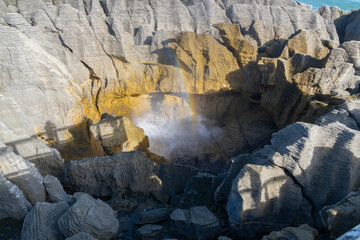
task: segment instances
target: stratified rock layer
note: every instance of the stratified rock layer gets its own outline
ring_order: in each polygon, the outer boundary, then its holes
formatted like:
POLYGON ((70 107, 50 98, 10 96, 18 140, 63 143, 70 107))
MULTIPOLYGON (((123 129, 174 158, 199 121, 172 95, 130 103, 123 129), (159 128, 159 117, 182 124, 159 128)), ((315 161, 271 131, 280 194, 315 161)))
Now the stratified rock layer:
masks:
MULTIPOLYGON (((119 116, 133 116, 141 118, 148 113, 159 111, 159 115, 171 121, 188 119, 192 110, 223 126, 223 136, 216 135, 216 141, 204 141, 199 144, 199 150, 184 155, 178 147, 167 158, 188 163, 195 158, 203 169, 213 164, 216 171, 229 166, 229 157, 238 152, 256 149, 268 141, 270 134, 305 115, 314 94, 310 86, 319 85, 321 89, 315 94, 326 94, 330 91, 352 87, 351 66, 345 65, 338 69, 324 70, 312 69, 292 80, 292 75, 316 66, 339 42, 335 21, 339 18, 336 10, 325 8, 317 12, 311 11, 310 6, 287 0, 250 2, 246 0, 156 1, 68 1, 62 0, 50 2, 46 0, 0 1, 0 19, 1 62, 0 103, 2 107, 0 130, 2 141, 13 147, 15 152, 36 164, 43 175, 51 174, 57 176, 63 160, 58 153, 47 146, 56 147, 66 160, 105 155, 88 132, 89 119, 93 122, 98 122, 102 114, 107 113, 119 116), (199 100, 194 104, 186 98, 184 94, 192 94, 197 97, 211 95, 218 104, 210 109, 199 100), (224 92, 237 93, 237 97, 215 98, 224 92), (239 96, 245 101, 240 104, 228 104, 237 100, 239 96), (324 86, 326 81, 337 80, 331 87, 324 86), (307 55, 293 59, 295 53, 307 55), (292 97, 287 101, 285 95, 291 92, 292 97), (228 111, 240 113, 229 116, 228 111), (210 150, 219 148, 218 153, 210 150), (320 82, 319 76, 326 79, 320 82), (219 163, 221 159, 226 163, 219 163)), ((358 20, 354 12, 343 27, 348 40, 356 40, 356 24, 358 20)), ((322 103, 325 108, 331 101, 327 99, 322 103)))
POLYGON ((233 182, 232 189, 227 204, 227 208, 230 222, 237 228, 248 229, 248 235, 255 234, 269 227, 273 229, 279 228, 283 225, 289 225, 305 223, 321 226, 320 211, 323 207, 334 204, 342 199, 350 192, 358 189, 360 176, 358 173, 360 152, 358 146, 360 139, 360 133, 353 112, 358 112, 353 107, 350 111, 346 104, 342 108, 326 115, 317 122, 320 125, 300 123, 293 124, 274 134, 270 145, 254 153, 251 157, 256 159, 258 165, 249 164, 244 166, 233 182), (338 115, 339 111, 345 112, 338 115))
POLYGON ((0 219, 6 218, 8 217, 13 218, 18 220, 22 220, 30 210, 32 206, 30 202, 26 199, 23 193, 19 188, 19 187, 7 180, 0 169, 0 206, 0 219))
POLYGON ((66 202, 61 202, 53 204, 42 202, 44 203, 37 203, 26 217, 24 221, 23 226, 21 237, 21 240, 47 239, 58 240, 64 239, 62 235, 59 228, 58 223, 59 218, 68 210, 69 206, 66 202))
POLYGON ((28 200, 33 204, 37 202, 44 202, 46 197, 45 192, 45 188, 43 184, 43 177, 35 166, 26 159, 14 153, 12 149, 0 142, 0 168, 5 177, 10 181, 18 186, 22 191, 28 200))
POLYGON ((149 146, 148 138, 144 135, 144 130, 136 126, 131 123, 130 119, 123 117, 117 117, 106 114, 103 114, 101 121, 96 124, 91 126, 90 129, 93 134, 96 141, 101 141, 101 144, 104 149, 105 153, 112 155, 123 152, 127 152, 137 150, 146 150, 149 146))
POLYGON ((330 237, 334 238, 338 237, 351 229, 356 226, 360 219, 360 197, 359 192, 352 192, 343 199, 337 203, 331 206, 327 206, 322 209, 320 213, 322 220, 324 224, 330 232, 330 237))
POLYGON ((114 236, 117 232, 119 224, 118 220, 116 219, 114 211, 112 210, 110 206, 100 200, 94 200, 91 196, 87 195, 82 195, 77 202, 58 220, 59 227, 62 234, 67 237, 70 237, 81 232, 85 232, 90 234, 94 237, 100 239, 109 239, 114 236))
POLYGON ((158 166, 153 162, 149 160, 143 152, 128 152, 126 153, 121 153, 113 156, 84 159, 80 161, 72 161, 65 169, 65 185, 77 191, 85 192, 97 196, 111 196, 115 193, 120 192, 126 192, 130 190, 132 192, 140 192, 144 193, 161 190, 161 182, 158 176, 158 166))

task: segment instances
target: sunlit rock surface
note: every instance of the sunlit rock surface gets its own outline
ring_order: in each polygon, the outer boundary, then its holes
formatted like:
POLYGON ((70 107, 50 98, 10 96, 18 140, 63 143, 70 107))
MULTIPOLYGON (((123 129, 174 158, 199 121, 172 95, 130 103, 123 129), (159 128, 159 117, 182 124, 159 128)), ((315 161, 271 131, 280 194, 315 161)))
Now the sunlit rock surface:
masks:
MULTIPOLYGON (((339 9, 326 7, 313 12, 310 6, 292 1, 204 0, 195 1, 175 0, 126 1, 100 0, 84 1, 74 0, 0 0, 0 141, 5 143, 0 168, 1 194, 0 218, 8 217, 22 219, 36 201, 45 201, 45 187, 51 201, 66 200, 67 196, 56 179, 47 177, 44 188, 42 176, 53 175, 64 181, 66 190, 81 191, 108 199, 114 195, 150 194, 159 202, 199 209, 199 215, 212 212, 196 205, 206 205, 220 211, 226 204, 232 231, 243 237, 258 236, 292 225, 308 224, 315 227, 323 228, 319 210, 337 203, 359 188, 359 103, 356 99, 360 84, 358 31, 359 11, 339 13, 339 9), (101 132, 101 116, 106 113, 126 121, 136 133, 131 143, 117 136, 118 131, 111 126, 101 132), (154 157, 170 162, 159 167, 152 161, 154 157), (228 175, 215 174, 229 170, 232 158, 237 155, 228 175), (144 152, 118 153, 136 149, 140 144, 144 152), (63 180, 62 168, 67 164, 63 180), (117 141, 108 141, 106 134, 117 141), (149 138, 149 153, 147 144, 145 135, 149 138), (194 165, 199 169, 179 164, 194 165)), ((99 202, 89 198, 63 219, 63 233, 68 237, 86 230, 98 238, 110 238, 117 232, 115 220, 110 223, 111 227, 99 232, 99 220, 95 217, 83 221, 84 214, 72 219, 77 209, 93 212, 99 202), (78 228, 70 225, 68 219, 83 225, 78 228)), ((196 229, 186 228, 185 235, 206 238, 211 231, 228 224, 222 219, 205 214, 208 221, 192 222, 196 229)), ((166 233, 166 227, 158 225, 137 228, 155 236, 166 233)), ((156 203, 125 199, 129 211, 156 203)), ((185 215, 176 219, 187 226, 190 212, 183 211, 185 215)), ((82 193, 75 193, 72 201, 90 197, 82 193)), ((104 212, 113 214, 111 208, 104 212)))
POLYGON ((20 188, 28 200, 33 204, 37 202, 44 202, 46 195, 45 188, 43 184, 43 177, 35 166, 26 159, 14 153, 11 148, 8 147, 1 142, 0 143, 0 168, 6 179, 15 184, 20 188))
POLYGON ((6 218, 10 217, 18 220, 22 220, 30 210, 32 206, 30 202, 26 199, 23 193, 19 188, 19 187, 7 180, 0 169, 0 193, 1 191, 0 200, 1 205, 0 212, 0 219, 6 218))
MULTIPOLYGON (((28 158, 39 167, 42 174, 55 174, 62 160, 57 153, 37 142, 36 138, 59 150, 66 160, 105 155, 102 149, 88 134, 89 120, 96 124, 104 112, 118 116, 130 116, 135 123, 144 118, 149 124, 140 124, 149 138, 152 152, 166 157, 168 161, 182 162, 218 171, 229 166, 231 157, 238 153, 251 151, 268 142, 271 133, 303 116, 313 116, 315 110, 306 115, 312 94, 298 79, 310 79, 319 74, 313 69, 305 76, 292 80, 292 75, 304 71, 309 67, 324 67, 306 57, 299 60, 280 60, 295 53, 304 54, 321 59, 339 43, 333 10, 321 12, 322 16, 306 5, 290 1, 260 1, 252 3, 244 0, 170 1, 51 1, 39 0, 33 2, 25 1, 1 1, 0 17, 1 63, 0 104, 9 106, 2 119, 4 128, 14 131, 15 135, 4 134, 2 141, 16 147, 16 153, 28 158), (155 135, 167 133, 171 143, 175 140, 170 131, 161 131, 150 126, 163 123, 146 117, 155 112, 154 118, 163 120, 165 125, 175 125, 180 132, 194 132, 193 137, 189 134, 180 135, 180 145, 167 147, 155 135), (201 128, 195 130, 191 126, 203 119, 206 124, 204 129, 212 134, 203 136, 201 128), (292 92, 293 97, 285 104, 284 92, 292 92), (41 150, 41 154, 30 150, 35 146, 41 150), (277 60, 261 59, 260 57, 282 58, 277 60), (203 103, 210 102, 211 97, 217 106, 203 103), (274 82, 273 76, 285 75, 274 82), (44 162, 49 162, 51 167, 46 168, 44 162), (197 142, 197 146, 190 151, 192 145, 197 142), (229 112, 238 113, 227 117, 229 112), (314 62, 305 65, 299 62, 314 62), (225 92, 228 98, 220 97, 225 92), (301 70, 294 66, 301 64, 301 70)), ((351 75, 351 65, 349 69, 329 70, 319 75, 330 75, 343 80, 333 88, 353 87, 349 75, 344 84, 342 74, 351 75)), ((312 104, 310 109, 335 104, 327 99, 321 104, 312 104)), ((348 32, 354 32, 349 23, 348 32)))
POLYGON ((103 114, 100 122, 91 126, 90 129, 96 141, 100 141, 105 153, 109 155, 114 155, 118 153, 131 151, 138 150, 146 151, 149 146, 148 138, 144 135, 144 130, 136 126, 131 123, 130 119, 123 117, 117 117, 106 114, 103 114))

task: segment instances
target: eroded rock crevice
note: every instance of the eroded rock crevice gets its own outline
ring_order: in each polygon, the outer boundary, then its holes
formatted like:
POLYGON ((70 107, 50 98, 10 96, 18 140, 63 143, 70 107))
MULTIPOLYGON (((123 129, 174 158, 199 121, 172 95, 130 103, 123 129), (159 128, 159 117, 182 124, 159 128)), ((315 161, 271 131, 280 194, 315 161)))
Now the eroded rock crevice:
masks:
POLYGON ((358 220, 359 158, 359 94, 360 78, 359 11, 339 13, 339 9, 326 7, 312 11, 310 6, 292 1, 205 0, 193 1, 169 0, 129 1, 97 0, 88 1, 68 0, 20 0, 16 1, 0 0, 0 218, 26 219, 21 235, 23 239, 65 238, 134 239, 200 239, 257 238, 271 239, 290 235, 296 239, 306 236, 313 240, 317 234, 335 237, 354 226, 349 220, 352 213, 358 220))

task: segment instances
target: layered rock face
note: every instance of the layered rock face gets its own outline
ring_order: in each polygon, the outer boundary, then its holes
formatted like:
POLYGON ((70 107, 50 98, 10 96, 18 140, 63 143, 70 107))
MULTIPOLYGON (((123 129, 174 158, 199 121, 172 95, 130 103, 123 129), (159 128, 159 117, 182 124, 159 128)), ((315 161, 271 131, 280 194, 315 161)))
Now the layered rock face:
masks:
POLYGON ((354 226, 353 219, 360 219, 358 212, 360 119, 358 94, 360 79, 359 11, 340 14, 337 8, 324 7, 314 12, 309 6, 288 0, 265 1, 231 0, 150 0, 146 1, 78 0, 0 0, 0 218, 24 219, 22 239, 90 239, 133 238, 148 239, 173 237, 195 239, 212 239, 223 234, 235 238, 259 238, 275 230, 263 239, 306 236, 311 240, 317 233, 316 228, 335 237, 354 226), (110 201, 95 200, 89 195, 110 201))
MULTIPOLYGON (((320 210, 326 206, 334 204, 344 198, 351 192, 359 189, 359 176, 357 172, 359 165, 359 154, 357 146, 359 142, 359 118, 354 113, 359 111, 348 106, 358 106, 359 101, 348 103, 338 110, 333 111, 318 119, 315 124, 295 123, 274 134, 272 139, 271 144, 249 156, 254 159, 253 164, 245 165, 233 181, 227 204, 227 210, 230 222, 239 229, 245 229, 249 231, 240 231, 249 237, 267 229, 281 229, 281 226, 305 223, 320 227, 323 223, 320 217, 320 210)), ((332 219, 330 207, 322 210, 323 221, 330 228, 332 219)), ((341 218, 339 213, 338 217, 345 221, 345 217, 341 218)))
MULTIPOLYGON (((43 161, 57 163, 62 160, 57 153, 38 142, 35 138, 43 140, 51 147, 57 148, 66 159, 81 159, 85 157, 104 156, 104 151, 89 133, 89 119, 96 124, 104 112, 118 116, 130 116, 149 136, 151 151, 175 162, 185 163, 219 171, 230 164, 229 157, 241 152, 247 152, 260 147, 268 141, 271 133, 305 116, 311 119, 319 107, 335 104, 331 97, 311 102, 315 89, 309 86, 320 85, 315 94, 328 95, 331 91, 354 87, 352 68, 346 63, 352 61, 344 58, 344 65, 338 62, 337 67, 326 66, 327 70, 318 70, 326 64, 321 61, 339 42, 334 20, 336 16, 314 13, 308 6, 290 1, 261 1, 252 3, 243 0, 229 1, 129 1, 37 1, 36 3, 1 1, 2 61, 2 80, 1 95, 5 105, 2 119, 6 138, 2 136, 4 142, 14 147, 15 152, 28 158, 40 167, 43 161), (25 102, 19 84, 28 91, 29 98, 25 102), (43 152, 43 158, 29 150, 35 147, 43 152), (315 75, 327 79, 323 85, 315 75), (327 82, 335 79, 334 85, 328 86, 327 82), (172 135, 171 129, 176 129, 176 136, 172 135), (29 119, 23 123, 15 119, 29 119), (168 142, 179 142, 169 146, 168 142), (46 115, 40 112, 46 108, 46 115)), ((351 24, 356 24, 354 16, 347 20, 351 33, 351 24)), ((43 167, 42 174, 56 174, 43 167)), ((348 34, 347 40, 356 39, 348 34)))

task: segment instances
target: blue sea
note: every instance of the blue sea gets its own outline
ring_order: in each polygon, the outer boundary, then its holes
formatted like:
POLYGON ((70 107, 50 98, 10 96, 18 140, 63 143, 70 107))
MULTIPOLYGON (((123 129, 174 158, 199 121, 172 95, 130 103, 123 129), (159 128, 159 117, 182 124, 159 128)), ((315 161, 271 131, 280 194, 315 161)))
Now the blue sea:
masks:
POLYGON ((360 9, 360 0, 300 0, 297 1, 313 6, 313 10, 320 8, 322 5, 335 6, 339 7, 342 10, 347 10, 360 9))

